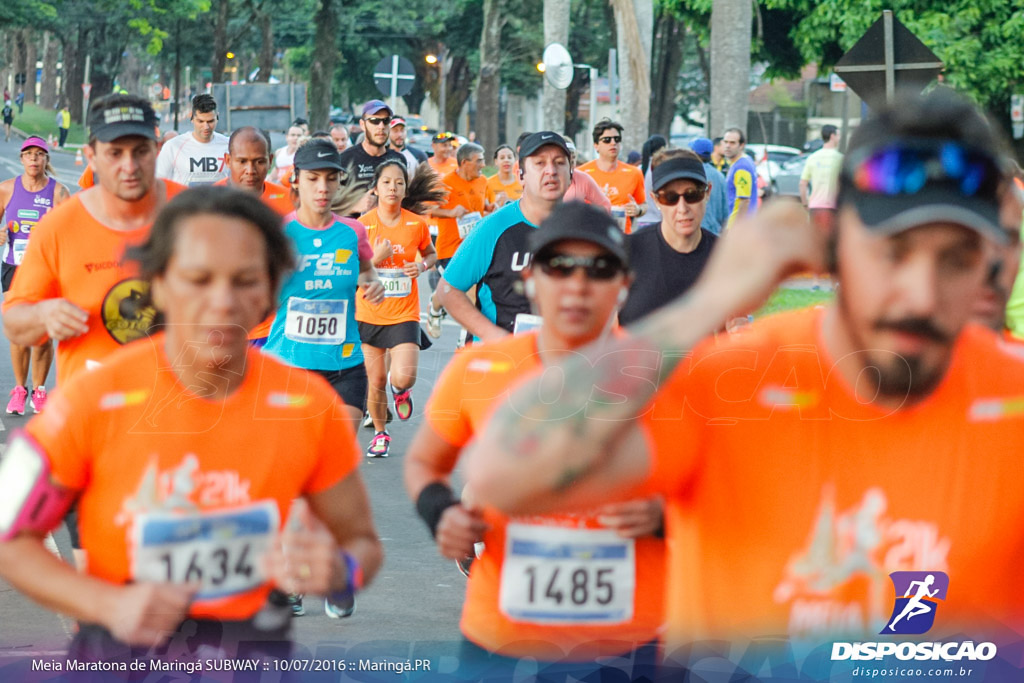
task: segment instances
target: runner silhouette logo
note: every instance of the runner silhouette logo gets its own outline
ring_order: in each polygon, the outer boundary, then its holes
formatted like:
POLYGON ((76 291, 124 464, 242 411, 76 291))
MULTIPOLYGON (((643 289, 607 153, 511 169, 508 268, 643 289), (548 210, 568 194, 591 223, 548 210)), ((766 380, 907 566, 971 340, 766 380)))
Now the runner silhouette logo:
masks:
POLYGON ((897 571, 890 574, 895 590, 896 598, 892 613, 881 633, 885 635, 901 634, 906 635, 924 634, 932 628, 938 606, 938 601, 946 599, 949 582, 948 574, 938 571, 897 571))

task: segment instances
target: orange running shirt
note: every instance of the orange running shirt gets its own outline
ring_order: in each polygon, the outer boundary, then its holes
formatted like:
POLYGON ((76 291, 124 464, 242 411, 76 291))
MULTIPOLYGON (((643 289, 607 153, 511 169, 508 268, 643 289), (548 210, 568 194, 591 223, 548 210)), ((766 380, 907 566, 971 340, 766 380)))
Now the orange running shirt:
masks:
MULTIPOLYGON (((472 565, 461 622, 462 633, 471 641, 490 651, 513 657, 531 656, 551 662, 570 654, 573 661, 591 660, 597 656, 622 654, 656 638, 663 622, 665 553, 663 541, 650 537, 625 541, 601 525, 593 514, 562 514, 511 519, 488 507, 483 513, 490 528, 484 537, 485 551, 472 565), (573 556, 573 561, 558 560, 552 549, 573 556), (602 556, 601 562, 579 559, 591 552, 602 556)), ((536 333, 527 333, 480 345, 473 345, 457 353, 439 379, 426 410, 427 421, 439 436, 461 449, 481 431, 492 413, 519 383, 541 369, 536 333)))
POLYGON ((27 428, 49 456, 55 481, 81 493, 78 503, 82 548, 89 554, 88 574, 119 585, 134 579, 182 581, 197 578, 205 580, 203 591, 190 607, 190 617, 240 619, 251 617, 265 602, 271 586, 261 580, 260 560, 268 537, 281 528, 294 498, 328 489, 356 470, 361 457, 335 391, 317 375, 284 365, 258 350, 249 350, 246 378, 229 398, 214 402, 196 396, 180 383, 165 352, 162 333, 111 354, 102 368, 76 376, 50 399, 45 412, 31 420, 27 428), (243 524, 250 535, 222 533, 243 524), (174 542, 184 534, 191 542, 174 542))
MULTIPOLYGON (((487 187, 487 179, 482 176, 470 182, 465 181, 457 172, 453 172, 443 177, 443 181, 449 192, 448 202, 440 208, 450 210, 458 206, 464 206, 469 213, 478 212, 482 215, 484 210, 487 187)), ((437 217, 438 232, 436 246, 439 259, 452 258, 463 239, 459 234, 457 219, 437 217)))
POLYGON ((513 182, 507 185, 502 183, 498 174, 487 179, 487 189, 486 200, 495 205, 498 193, 504 192, 510 202, 520 199, 523 193, 523 187, 517 176, 513 176, 513 182))
MULTIPOLYGON (((265 180, 263 192, 260 197, 263 202, 283 218, 294 210, 289 189, 279 185, 265 180)), ((277 313, 273 311, 268 317, 251 330, 248 335, 248 339, 263 339, 269 336, 270 330, 277 313)), ((229 178, 225 178, 215 183, 216 186, 228 186, 229 178)))
MULTIPOLYGON (((4 312, 18 304, 34 304, 51 298, 64 298, 89 313, 87 334, 59 342, 56 353, 58 384, 63 384, 77 372, 103 360, 108 355, 122 345, 144 336, 153 320, 154 310, 138 303, 148 290, 148 284, 138 278, 137 264, 123 260, 126 248, 142 243, 148 236, 151 225, 132 231, 113 230, 99 223, 83 206, 80 195, 76 195, 51 211, 36 225, 23 261, 2 306, 4 312)), ((164 179, 168 200, 186 188, 178 184, 164 179)))
POLYGON ((77 184, 80 189, 84 190, 90 188, 95 184, 94 173, 91 166, 87 165, 78 179, 77 184))
POLYGON ((458 167, 457 158, 454 155, 448 158, 445 163, 440 163, 435 155, 428 158, 428 165, 439 175, 443 177, 456 171, 458 167))
POLYGON ((377 306, 366 302, 362 289, 357 290, 355 317, 357 321, 378 325, 393 325, 399 323, 420 320, 417 278, 409 277, 399 272, 407 263, 415 262, 417 255, 431 245, 429 230, 423 218, 402 208, 398 224, 393 227, 384 226, 379 219, 376 208, 358 219, 366 227, 369 244, 374 245, 378 239, 390 239, 394 256, 376 266, 379 276, 390 287, 389 281, 397 283, 395 289, 389 289, 384 301, 377 306))
POLYGON ((977 326, 969 326, 958 340, 949 372, 930 398, 901 410, 885 409, 870 402, 874 391, 865 385, 857 395, 835 367, 820 337, 824 311, 812 309, 770 317, 725 343, 704 342, 658 393, 643 421, 656 457, 651 479, 667 496, 670 643, 685 643, 704 637, 745 639, 782 634, 816 643, 854 638, 877 640, 893 611, 894 591, 890 571, 941 571, 949 574, 949 593, 939 605, 930 641, 964 628, 968 638, 982 638, 979 628, 998 622, 1019 632, 1024 624, 1024 592, 1006 587, 1018 584, 1024 562, 1024 487, 1020 486, 1021 456, 1024 451, 1024 353, 977 326))
MULTIPOLYGON (((611 172, 605 172, 600 170, 597 165, 597 159, 578 166, 577 170, 586 173, 592 177, 608 198, 613 208, 628 204, 630 197, 641 207, 646 206, 646 198, 643 173, 636 167, 617 160, 615 169, 611 172)), ((628 235, 631 231, 631 218, 625 217, 625 231, 628 235)))

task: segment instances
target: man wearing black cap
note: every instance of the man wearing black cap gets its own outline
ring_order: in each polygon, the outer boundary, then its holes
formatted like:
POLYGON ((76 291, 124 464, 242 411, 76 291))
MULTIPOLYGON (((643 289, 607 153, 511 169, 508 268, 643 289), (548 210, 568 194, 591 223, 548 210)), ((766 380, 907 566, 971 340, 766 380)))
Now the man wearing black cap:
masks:
POLYGON ((525 138, 520 146, 520 176, 524 195, 517 201, 511 202, 479 222, 458 249, 445 271, 437 292, 440 303, 455 320, 478 339, 485 341, 500 338, 515 331, 517 317, 530 314, 529 302, 522 291, 520 273, 530 262, 529 236, 562 200, 571 180, 570 154, 562 135, 549 131, 542 131, 525 138), (476 306, 466 294, 474 286, 478 286, 476 306))
POLYGON ((372 100, 364 105, 359 125, 363 133, 362 141, 358 144, 351 146, 340 155, 343 168, 350 168, 350 172, 360 186, 368 187, 378 166, 388 159, 396 159, 404 163, 405 159, 401 154, 387 147, 389 136, 389 126, 393 115, 390 107, 380 100, 372 100))
POLYGON ((710 191, 703 162, 690 150, 674 149, 659 151, 652 160, 652 194, 663 218, 658 225, 629 235, 628 242, 637 277, 630 289, 630 296, 620 312, 619 319, 623 325, 630 324, 672 301, 692 287, 705 267, 717 239, 716 235, 701 227, 710 191))
POLYGON ((585 509, 646 479, 665 494, 669 558, 668 649, 697 638, 726 639, 741 653, 752 638, 785 634, 809 649, 835 640, 875 641, 897 614, 892 599, 934 570, 953 583, 927 638, 940 642, 953 635, 978 640, 1018 639, 1003 625, 1023 623, 1024 596, 1002 588, 1018 581, 1024 558, 1024 491, 1018 486, 1024 439, 1020 400, 1024 379, 1024 359, 993 332, 969 321, 996 254, 1016 237, 1021 214, 1000 159, 1005 151, 981 113, 963 99, 940 89, 925 97, 905 99, 861 122, 842 165, 833 235, 828 245, 796 202, 770 204, 752 218, 738 221, 723 237, 701 283, 621 339, 594 349, 544 376, 559 380, 558 401, 537 402, 541 387, 528 381, 508 405, 497 410, 469 458, 466 477, 477 502, 518 516, 571 504, 585 509), (768 317, 740 335, 697 343, 734 315, 752 310, 792 273, 821 267, 829 260, 840 284, 835 304, 768 317), (608 389, 617 400, 591 400, 595 387, 608 389))
MULTIPOLYGON (((31 347, 48 338, 57 340, 57 383, 62 386, 75 374, 102 363, 105 357, 127 343, 147 335, 155 312, 144 303, 149 284, 138 278, 137 264, 124 258, 127 249, 144 241, 156 216, 167 200, 185 188, 172 181, 155 179, 157 149, 156 114, 147 100, 135 96, 115 94, 94 100, 88 114, 89 141, 82 150, 98 181, 48 213, 35 226, 17 276, 3 303, 3 328, 11 343, 31 347)), ((72 529, 72 546, 78 548, 77 534, 72 529)))

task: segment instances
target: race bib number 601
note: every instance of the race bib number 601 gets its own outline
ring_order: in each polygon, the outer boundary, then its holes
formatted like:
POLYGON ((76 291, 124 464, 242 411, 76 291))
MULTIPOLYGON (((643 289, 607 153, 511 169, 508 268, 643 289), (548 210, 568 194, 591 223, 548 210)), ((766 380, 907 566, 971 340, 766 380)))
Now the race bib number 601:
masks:
POLYGON ((611 530, 571 529, 512 523, 507 528, 505 555, 501 574, 500 609, 508 618, 535 623, 560 624, 614 624, 628 622, 633 616, 635 586, 635 552, 633 539, 621 539, 611 530))

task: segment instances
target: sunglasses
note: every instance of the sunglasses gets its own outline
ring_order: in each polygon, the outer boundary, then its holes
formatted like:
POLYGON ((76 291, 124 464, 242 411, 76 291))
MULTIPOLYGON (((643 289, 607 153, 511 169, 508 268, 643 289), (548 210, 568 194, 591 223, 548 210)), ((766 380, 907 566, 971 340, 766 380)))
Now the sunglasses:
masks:
POLYGON ((369 124, 375 126, 389 124, 391 120, 391 117, 367 117, 362 119, 369 124))
POLYGON ((844 175, 854 189, 863 193, 888 196, 915 195, 931 184, 947 188, 965 197, 996 199, 1003 177, 997 162, 989 154, 952 142, 919 140, 893 144, 870 150, 853 158, 844 171, 844 175))
POLYGON ((665 190, 659 190, 654 193, 658 203, 668 206, 676 206, 681 198, 686 203, 691 205, 700 203, 705 197, 707 193, 707 188, 690 188, 681 193, 665 190))
POLYGON ((621 136, 607 136, 599 138, 599 142, 607 144, 610 143, 619 143, 623 140, 621 136))
POLYGON ((615 257, 605 256, 572 256, 555 253, 536 258, 536 263, 545 275, 559 279, 565 279, 571 277, 577 268, 582 268, 587 278, 594 280, 611 280, 625 270, 621 261, 615 257))

